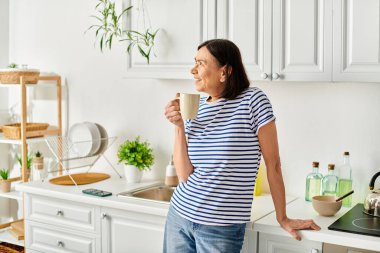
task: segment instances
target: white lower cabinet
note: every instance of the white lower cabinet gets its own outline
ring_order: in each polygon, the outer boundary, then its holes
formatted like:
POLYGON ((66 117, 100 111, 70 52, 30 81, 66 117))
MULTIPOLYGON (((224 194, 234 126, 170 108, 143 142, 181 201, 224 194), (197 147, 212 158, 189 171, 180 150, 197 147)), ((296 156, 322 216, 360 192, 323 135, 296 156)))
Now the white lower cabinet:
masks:
POLYGON ((96 234, 88 233, 81 232, 77 230, 72 230, 60 228, 59 227, 38 222, 28 221, 25 228, 27 232, 26 247, 35 250, 43 252, 56 253, 68 252, 75 253, 91 253, 100 252, 100 238, 96 234))
POLYGON ((242 247, 241 253, 257 253, 257 242, 258 232, 251 230, 253 229, 247 228, 245 233, 243 246, 242 247))
POLYGON ((323 243, 321 242, 310 241, 306 240, 298 241, 290 237, 287 237, 269 234, 263 233, 258 233, 258 252, 261 253, 322 253, 323 243))
POLYGON ((108 208, 102 208, 101 212, 102 222, 102 230, 101 234, 102 242, 102 252, 113 253, 135 253, 137 252, 158 253, 162 252, 163 246, 164 229, 166 217, 155 215, 108 208))

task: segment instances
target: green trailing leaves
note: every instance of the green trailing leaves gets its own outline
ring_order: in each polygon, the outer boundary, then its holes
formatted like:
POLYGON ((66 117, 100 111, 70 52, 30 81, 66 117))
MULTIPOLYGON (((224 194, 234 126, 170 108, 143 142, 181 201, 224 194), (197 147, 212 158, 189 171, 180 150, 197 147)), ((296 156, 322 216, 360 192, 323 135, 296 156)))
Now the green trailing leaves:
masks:
POLYGON ((143 142, 140 141, 140 137, 138 137, 134 140, 126 140, 119 148, 118 153, 119 163, 123 163, 128 165, 132 165, 136 166, 139 170, 150 169, 149 167, 153 164, 154 160, 153 151, 149 146, 149 144, 147 141, 143 142))
POLYGON ((136 45, 138 49, 140 54, 147 60, 148 64, 150 63, 150 58, 152 50, 154 46, 155 39, 158 31, 160 30, 158 28, 155 32, 150 32, 150 29, 145 29, 147 30, 143 33, 137 31, 131 30, 126 32, 127 37, 121 40, 122 41, 128 41, 129 43, 127 50, 128 53, 132 53, 131 52, 136 45))
POLYGON ((122 37, 123 33, 122 27, 119 21, 126 12, 132 8, 132 6, 126 8, 122 10, 122 11, 119 15, 116 10, 115 3, 110 0, 99 0, 99 2, 94 9, 98 12, 98 16, 93 15, 89 17, 93 17, 99 24, 92 25, 86 30, 96 29, 95 36, 99 41, 99 46, 101 51, 103 52, 103 48, 106 47, 110 49, 112 48, 112 42, 114 37, 122 37))
POLYGON ((96 39, 99 43, 99 47, 102 52, 105 47, 111 50, 113 42, 115 38, 121 41, 128 41, 129 43, 127 50, 128 54, 130 54, 136 45, 139 53, 146 59, 148 64, 150 63, 150 59, 156 36, 159 29, 152 32, 149 28, 142 32, 131 30, 122 30, 121 20, 122 16, 128 12, 133 6, 123 9, 119 15, 115 8, 115 3, 110 0, 97 0, 99 1, 96 5, 95 9, 98 14, 90 16, 95 19, 98 23, 90 26, 86 32, 89 30, 95 29, 95 35, 96 39))

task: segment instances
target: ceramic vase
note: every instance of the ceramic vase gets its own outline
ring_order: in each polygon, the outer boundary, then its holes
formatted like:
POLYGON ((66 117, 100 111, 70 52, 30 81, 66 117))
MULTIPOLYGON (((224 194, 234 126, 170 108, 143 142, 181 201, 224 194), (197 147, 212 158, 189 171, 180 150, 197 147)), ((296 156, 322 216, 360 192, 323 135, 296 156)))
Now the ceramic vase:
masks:
POLYGON ((141 180, 143 172, 139 170, 136 166, 130 165, 124 165, 124 172, 126 180, 129 183, 139 183, 141 180))

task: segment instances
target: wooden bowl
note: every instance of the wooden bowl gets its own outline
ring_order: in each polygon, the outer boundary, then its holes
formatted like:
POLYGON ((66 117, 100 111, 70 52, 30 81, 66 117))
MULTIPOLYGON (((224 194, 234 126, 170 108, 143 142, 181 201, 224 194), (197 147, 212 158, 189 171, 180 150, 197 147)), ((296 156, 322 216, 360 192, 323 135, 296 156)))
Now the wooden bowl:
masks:
POLYGON ((337 202, 334 200, 338 199, 334 196, 314 196, 312 199, 312 205, 315 211, 316 211, 322 216, 334 216, 340 209, 342 205, 342 201, 337 202))

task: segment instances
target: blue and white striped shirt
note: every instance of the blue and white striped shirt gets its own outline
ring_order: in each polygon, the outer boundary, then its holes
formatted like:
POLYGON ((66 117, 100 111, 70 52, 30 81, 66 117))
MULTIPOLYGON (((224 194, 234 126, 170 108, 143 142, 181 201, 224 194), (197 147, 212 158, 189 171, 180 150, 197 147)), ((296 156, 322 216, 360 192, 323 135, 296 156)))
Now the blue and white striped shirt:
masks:
POLYGON ((236 99, 230 100, 222 98, 213 102, 206 102, 207 97, 200 98, 200 105, 197 118, 186 122, 186 132, 188 139, 188 152, 190 160, 194 167, 194 171, 189 177, 187 182, 181 182, 176 189, 171 200, 172 205, 178 214, 187 219, 196 223, 211 225, 227 225, 239 223, 245 223, 250 221, 251 209, 253 198, 253 190, 255 185, 256 177, 261 157, 261 152, 257 135, 260 127, 275 119, 271 105, 267 97, 260 89, 251 87, 241 93, 236 99))

